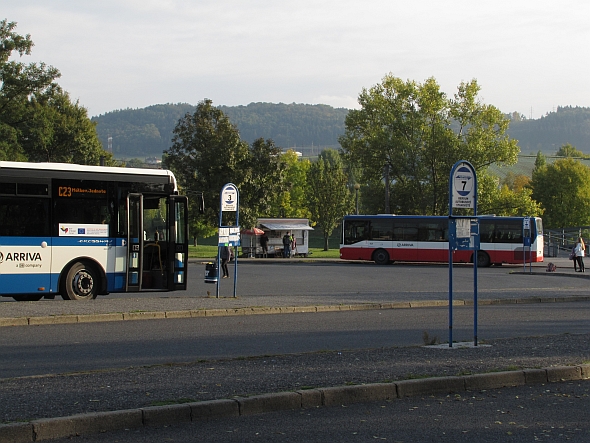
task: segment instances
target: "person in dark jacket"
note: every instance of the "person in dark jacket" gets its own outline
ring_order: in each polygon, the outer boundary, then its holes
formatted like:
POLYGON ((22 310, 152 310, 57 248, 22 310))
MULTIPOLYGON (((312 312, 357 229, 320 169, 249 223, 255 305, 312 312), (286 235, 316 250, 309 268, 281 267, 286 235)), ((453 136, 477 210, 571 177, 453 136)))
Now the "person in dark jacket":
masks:
POLYGON ((283 251, 283 256, 284 258, 288 258, 290 257, 291 237, 289 232, 284 235, 282 240, 284 248, 283 251))
POLYGON ((221 269, 222 267, 223 274, 222 278, 229 278, 229 273, 227 264, 231 257, 231 253, 230 249, 228 245, 223 245, 220 249, 221 269))
POLYGON ((260 238, 260 242, 262 249, 262 255, 265 259, 267 257, 268 251, 268 243, 269 239, 266 233, 265 231, 260 238))

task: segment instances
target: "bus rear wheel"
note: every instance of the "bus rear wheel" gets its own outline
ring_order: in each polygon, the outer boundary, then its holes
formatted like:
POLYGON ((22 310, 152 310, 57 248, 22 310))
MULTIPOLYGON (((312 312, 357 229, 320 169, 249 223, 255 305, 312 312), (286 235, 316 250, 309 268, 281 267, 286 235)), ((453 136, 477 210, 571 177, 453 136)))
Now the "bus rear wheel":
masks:
POLYGON ((384 265, 388 264, 390 259, 387 251, 383 249, 377 249, 373 254, 373 259, 376 264, 380 265, 384 265))
POLYGON ((16 295, 12 297, 14 300, 19 301, 39 301, 43 296, 43 294, 27 294, 23 295, 16 295))
POLYGON ((83 262, 75 262, 69 269, 65 277, 61 292, 62 298, 65 300, 90 300, 96 298, 98 294, 99 282, 100 284, 98 274, 93 266, 88 265, 83 262))
POLYGON ((482 251, 478 251, 477 254, 477 266, 480 267, 489 267, 491 264, 490 258, 488 254, 486 252, 482 251))

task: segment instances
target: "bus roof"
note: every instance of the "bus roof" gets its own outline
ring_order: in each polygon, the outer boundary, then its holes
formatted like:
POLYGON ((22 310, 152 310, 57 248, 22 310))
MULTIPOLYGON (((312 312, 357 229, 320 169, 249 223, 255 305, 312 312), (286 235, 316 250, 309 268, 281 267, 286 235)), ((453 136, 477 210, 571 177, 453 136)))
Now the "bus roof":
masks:
MULTIPOLYGON (((443 218, 447 219, 450 217, 447 215, 408 215, 386 214, 377 214, 355 215, 352 214, 343 216, 346 219, 365 219, 372 218, 370 219, 389 218, 393 219, 396 218, 404 219, 415 218, 443 218)), ((471 216, 461 216, 461 218, 476 218, 495 219, 493 218, 502 219, 522 219, 526 217, 522 216, 500 216, 493 214, 481 214, 483 215, 471 216)), ((533 219, 537 219, 540 217, 533 216, 528 217, 533 219)), ((459 217, 454 216, 455 219, 459 217)))
POLYGON ((107 175, 114 177, 121 177, 116 180, 128 177, 133 180, 133 176, 137 177, 141 176, 148 177, 159 177, 161 181, 165 177, 167 182, 173 184, 175 191, 177 187, 174 175, 171 171, 162 169, 134 168, 71 164, 67 163, 52 163, 48 162, 36 163, 22 162, 0 161, 0 176, 6 172, 11 170, 11 176, 22 173, 24 176, 27 171, 34 171, 41 174, 44 172, 70 172, 76 174, 105 174, 105 180, 107 175))

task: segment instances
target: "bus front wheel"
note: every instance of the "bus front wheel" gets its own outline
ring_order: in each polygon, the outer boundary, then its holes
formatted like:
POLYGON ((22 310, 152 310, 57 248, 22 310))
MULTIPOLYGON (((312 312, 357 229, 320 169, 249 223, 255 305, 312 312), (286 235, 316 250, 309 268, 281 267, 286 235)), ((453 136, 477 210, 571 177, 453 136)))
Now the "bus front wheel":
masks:
POLYGON ((387 251, 383 249, 377 249, 373 254, 373 259, 376 264, 381 265, 385 265, 389 263, 389 255, 387 251))
POLYGON ((98 294, 99 284, 99 278, 97 273, 93 266, 88 265, 82 262, 75 262, 69 269, 66 275, 62 288, 61 295, 64 300, 90 300, 96 298, 98 294))

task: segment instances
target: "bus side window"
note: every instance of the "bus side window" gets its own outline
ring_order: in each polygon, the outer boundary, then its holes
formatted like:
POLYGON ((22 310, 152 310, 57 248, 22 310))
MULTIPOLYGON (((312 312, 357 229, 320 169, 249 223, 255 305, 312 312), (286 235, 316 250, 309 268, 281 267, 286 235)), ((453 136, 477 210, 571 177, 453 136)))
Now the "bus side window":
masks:
MULTIPOLYGON (((355 221, 345 225, 345 236, 344 240, 345 244, 352 244, 368 239, 368 233, 369 223, 355 221)), ((271 237, 275 237, 271 233, 271 237)))
POLYGON ((429 241, 433 240, 433 233, 429 230, 427 226, 420 226, 419 224, 418 231, 418 241, 429 241))
POLYGON ((3 199, 0 205, 0 236, 24 236, 31 237, 48 236, 50 232, 49 227, 49 199, 25 198, 18 197, 3 199))
POLYGON ((368 222, 359 227, 360 229, 359 238, 358 236, 358 241, 362 241, 369 240, 370 238, 370 225, 368 222))
POLYGON ((404 229, 404 240, 409 241, 417 241, 418 239, 418 229, 415 227, 409 227, 409 226, 404 229))

